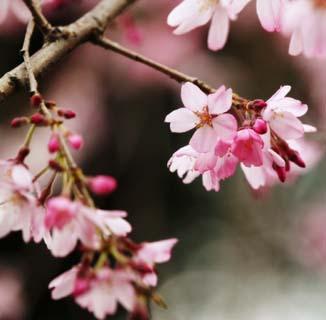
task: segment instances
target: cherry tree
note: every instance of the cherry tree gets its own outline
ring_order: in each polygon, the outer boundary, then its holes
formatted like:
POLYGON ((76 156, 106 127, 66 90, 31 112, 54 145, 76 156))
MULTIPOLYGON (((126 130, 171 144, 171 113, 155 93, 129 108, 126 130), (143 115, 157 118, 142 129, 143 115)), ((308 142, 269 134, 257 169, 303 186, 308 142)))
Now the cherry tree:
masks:
MULTIPOLYGON (((99 320, 115 314, 120 306, 126 309, 130 319, 150 319, 149 302, 153 301, 161 307, 165 307, 164 299, 156 292, 158 281, 157 265, 170 261, 173 247, 178 243, 176 238, 140 243, 133 241, 130 236, 132 228, 127 219, 127 212, 119 209, 103 210, 96 203, 96 196, 109 196, 119 185, 114 177, 99 173, 94 176, 87 175, 74 158, 72 151, 83 152, 84 137, 68 127, 69 120, 79 116, 72 108, 63 108, 54 100, 48 100, 40 90, 39 79, 52 66, 79 46, 87 44, 111 51, 132 61, 145 65, 179 84, 182 104, 166 115, 165 120, 173 133, 193 132, 186 145, 176 150, 168 161, 168 168, 188 184, 200 177, 206 191, 219 191, 223 181, 233 176, 239 166, 252 189, 269 188, 277 184, 284 183, 306 172, 314 151, 305 147, 309 142, 306 137, 318 131, 313 125, 305 123, 300 119, 308 112, 308 106, 299 99, 290 96, 291 86, 281 83, 269 97, 242 97, 235 88, 229 88, 224 85, 214 86, 127 48, 111 39, 109 29, 113 22, 122 21, 121 26, 131 41, 137 42, 141 36, 137 29, 137 24, 127 12, 136 0, 100 0, 83 15, 69 25, 54 25, 48 17, 55 8, 64 8, 72 3, 78 7, 84 0, 2 0, 0 6, 0 21, 4 22, 9 14, 13 14, 27 26, 21 51, 23 62, 0 78, 0 100, 4 101, 21 87, 29 93, 32 112, 15 116, 10 123, 12 128, 26 128, 27 132, 16 152, 10 159, 0 161, 1 175, 0 237, 5 237, 11 232, 21 231, 24 242, 44 242, 53 256, 57 258, 65 257, 75 251, 80 252, 80 261, 48 284, 54 300, 71 296, 77 304, 91 312, 99 320), (48 158, 39 172, 31 172, 28 160, 34 150, 31 146, 35 133, 42 128, 49 132, 47 144, 48 158), (30 55, 32 38, 36 32, 42 35, 43 44, 34 54, 30 55)), ((257 18, 266 31, 280 33, 289 39, 289 55, 326 58, 326 0, 256 0, 257 18)), ((210 23, 208 34, 208 50, 219 51, 226 45, 231 25, 253 0, 184 0, 179 2, 166 18, 172 32, 183 42, 182 35, 210 23)))

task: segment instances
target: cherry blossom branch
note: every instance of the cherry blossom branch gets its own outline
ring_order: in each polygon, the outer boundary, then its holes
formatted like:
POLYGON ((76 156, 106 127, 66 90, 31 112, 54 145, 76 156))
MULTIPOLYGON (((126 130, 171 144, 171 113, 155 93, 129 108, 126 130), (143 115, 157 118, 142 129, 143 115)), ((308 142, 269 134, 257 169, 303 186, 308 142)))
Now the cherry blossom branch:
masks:
POLYGON ((27 6, 31 13, 34 19, 36 24, 43 34, 45 36, 50 35, 54 28, 49 22, 43 14, 41 8, 39 0, 23 0, 26 6, 27 6))
MULTIPOLYGON (((60 37, 55 41, 51 41, 44 46, 31 57, 30 61, 33 72, 36 78, 44 74, 48 69, 81 44, 89 41, 95 34, 102 33, 108 25, 113 20, 129 6, 137 0, 102 0, 98 5, 75 22, 67 26, 60 29, 63 32, 69 36, 65 37, 60 37)), ((18 66, 4 75, 0 80, 0 102, 15 92, 19 87, 23 87, 27 85, 29 81, 28 74, 25 67, 25 63, 23 63, 18 66)))
POLYGON ((28 24, 21 53, 23 54, 23 57, 25 65, 28 74, 30 89, 30 93, 34 95, 37 91, 37 82, 33 73, 30 60, 30 54, 29 54, 31 38, 35 28, 35 22, 33 18, 28 24))
MULTIPOLYGON (((186 74, 155 61, 127 48, 124 47, 118 43, 111 40, 102 36, 98 36, 92 41, 97 45, 105 49, 107 49, 122 55, 137 62, 141 63, 166 75, 180 83, 189 82, 193 83, 197 86, 204 92, 208 94, 215 92, 215 89, 203 81, 195 77, 190 76, 186 74)), ((247 103, 248 101, 247 99, 243 98, 236 94, 233 94, 233 103, 236 105, 247 103)))

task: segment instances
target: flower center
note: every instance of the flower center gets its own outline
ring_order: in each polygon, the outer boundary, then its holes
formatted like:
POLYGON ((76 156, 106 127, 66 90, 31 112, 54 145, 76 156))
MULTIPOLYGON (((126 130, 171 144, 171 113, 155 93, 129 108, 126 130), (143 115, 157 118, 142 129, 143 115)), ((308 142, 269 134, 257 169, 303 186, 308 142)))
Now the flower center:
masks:
POLYGON ((202 12, 208 10, 212 7, 216 5, 218 1, 219 0, 201 0, 200 7, 200 11, 202 12))
POLYGON ((199 124, 197 126, 198 128, 207 125, 211 127, 212 127, 212 125, 213 115, 210 114, 207 106, 203 108, 202 112, 197 112, 195 113, 198 117, 200 120, 199 124))
POLYGON ((315 7, 319 8, 326 9, 326 0, 314 0, 314 3, 315 7))

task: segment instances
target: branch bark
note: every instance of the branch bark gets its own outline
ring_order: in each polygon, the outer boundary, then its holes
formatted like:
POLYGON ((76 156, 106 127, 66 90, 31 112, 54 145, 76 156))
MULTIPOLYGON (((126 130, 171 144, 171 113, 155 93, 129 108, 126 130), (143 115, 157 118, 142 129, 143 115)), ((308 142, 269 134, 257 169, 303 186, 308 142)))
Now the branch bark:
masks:
MULTIPOLYGON (((33 55, 30 60, 32 71, 36 78, 37 78, 46 72, 49 68, 55 64, 62 58, 81 44, 87 42, 96 34, 102 33, 106 28, 108 24, 130 5, 137 0, 102 0, 98 5, 75 22, 66 27, 62 28, 63 32, 70 35, 66 38, 62 37, 53 42, 48 43, 33 55)), ((24 62, 3 76, 0 80, 0 102, 1 102, 16 91, 18 87, 27 85, 29 81, 28 74, 24 62)))

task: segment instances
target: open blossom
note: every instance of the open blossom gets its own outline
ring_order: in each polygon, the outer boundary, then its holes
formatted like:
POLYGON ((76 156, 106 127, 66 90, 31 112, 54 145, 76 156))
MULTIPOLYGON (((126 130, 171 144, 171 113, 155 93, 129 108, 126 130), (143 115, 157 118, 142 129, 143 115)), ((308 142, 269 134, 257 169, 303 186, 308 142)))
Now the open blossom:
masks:
POLYGON ((289 51, 290 55, 298 55, 303 53, 308 57, 326 57, 326 2, 323 0, 298 0, 294 1, 287 1, 286 6, 284 9, 283 24, 283 29, 284 33, 291 36, 289 51))
POLYGON ((163 240, 155 242, 147 243, 142 243, 134 258, 133 259, 133 264, 138 266, 141 269, 146 271, 143 276, 142 279, 145 284, 149 286, 157 286, 157 276, 154 268, 156 263, 163 263, 169 261, 171 257, 172 252, 172 248, 174 247, 178 240, 176 239, 169 239, 167 240, 163 240))
POLYGON ((101 230, 106 237, 112 234, 120 236, 124 236, 131 231, 131 227, 128 222, 123 219, 127 214, 122 211, 107 211, 89 208, 76 201, 72 201, 64 197, 57 197, 49 200, 47 204, 47 209, 45 219, 46 228, 51 232, 44 238, 47 244, 54 256, 62 257, 67 255, 75 248, 78 241, 81 241, 84 246, 91 249, 98 249, 100 245, 101 240, 97 231, 101 230))
POLYGON ((50 283, 49 288, 53 289, 52 294, 52 299, 60 299, 70 295, 74 296, 76 302, 82 307, 93 313, 97 319, 105 319, 106 316, 115 314, 119 303, 125 307, 130 313, 133 309, 135 304, 135 291, 131 282, 133 278, 132 274, 122 270, 112 270, 107 267, 102 268, 89 274, 82 274, 81 268, 77 266, 59 276, 50 283))
POLYGON ((44 231, 43 218, 44 220, 44 210, 39 206, 34 184, 33 183, 31 174, 25 166, 21 164, 16 164, 10 161, 1 161, 0 166, 1 173, 0 192, 0 237, 5 237, 10 231, 22 231, 24 241, 27 242, 32 239, 36 242, 41 241, 44 231))
POLYGON ((224 47, 228 36, 230 20, 235 20, 238 14, 240 13, 250 0, 183 0, 169 15, 167 21, 169 25, 176 28, 174 32, 176 34, 183 34, 188 32, 211 21, 208 37, 208 47, 212 50, 218 50, 224 47))
POLYGON ((308 106, 300 101, 286 96, 290 92, 291 88, 290 86, 283 86, 266 102, 267 106, 264 111, 262 115, 264 120, 268 122, 272 130, 280 137, 284 139, 297 139, 302 137, 304 133, 304 126, 298 118, 304 115, 308 111, 308 106))
MULTIPOLYGON (((221 181, 232 176, 239 163, 252 189, 257 189, 261 187, 274 185, 277 181, 284 182, 293 176, 295 172, 302 173, 307 164, 305 160, 308 156, 308 151, 297 147, 297 142, 302 139, 305 133, 317 131, 315 127, 302 123, 298 118, 304 115, 307 111, 308 107, 300 101, 287 96, 291 88, 290 86, 283 86, 266 102, 259 99, 251 101, 236 99, 234 107, 230 110, 232 104, 232 96, 224 95, 227 99, 221 99, 221 92, 225 94, 227 92, 223 86, 214 94, 208 96, 206 119, 212 119, 210 124, 200 122, 209 134, 203 135, 199 132, 200 140, 196 136, 198 131, 202 129, 196 121, 201 120, 200 114, 192 111, 187 108, 178 109, 167 116, 166 121, 170 123, 171 130, 175 132, 184 132, 196 125, 198 129, 191 139, 190 144, 176 151, 167 163, 171 172, 176 172, 184 183, 190 183, 201 176, 203 185, 207 191, 219 191, 221 181), (231 129, 218 134, 213 124, 214 120, 229 114, 235 122, 231 129), (227 113, 217 114, 211 101, 219 102, 219 106, 223 106, 222 110, 227 113)), ((185 87, 183 87, 182 98, 186 107, 195 103, 199 106, 204 105, 205 96, 199 89, 195 91, 195 86, 187 84, 191 94, 185 95, 185 87)), ((223 132, 223 126, 219 127, 223 132)))
MULTIPOLYGON (((49 283, 49 288, 52 289, 52 298, 57 300, 72 295, 77 303, 82 307, 92 312, 97 319, 103 319, 108 315, 112 315, 116 313, 119 304, 123 306, 131 315, 142 314, 141 319, 148 319, 147 307, 144 303, 144 293, 150 293, 157 284, 157 277, 155 267, 156 263, 163 263, 170 260, 172 248, 176 243, 177 239, 171 239, 149 243, 137 244, 126 238, 120 238, 119 245, 115 248, 113 256, 118 255, 117 260, 113 267, 109 267, 110 259, 104 261, 102 266, 91 267, 89 263, 77 265, 70 270, 64 273, 49 283)), ((109 252, 104 255, 108 258, 109 252)))
POLYGON ((236 132, 237 126, 236 120, 231 114, 225 113, 232 107, 232 89, 227 89, 223 86, 218 89, 214 94, 207 95, 201 91, 198 87, 188 81, 182 86, 181 93, 182 100, 185 107, 176 110, 172 112, 165 118, 165 122, 170 123, 171 132, 184 132, 197 128, 190 141, 190 145, 198 152, 207 152, 213 149, 219 137, 226 140, 232 139, 236 132))

